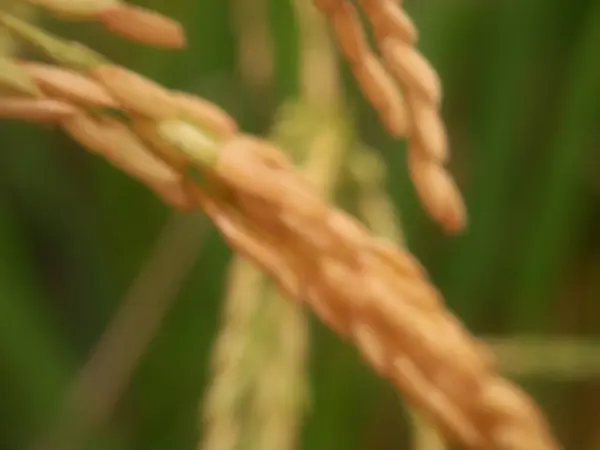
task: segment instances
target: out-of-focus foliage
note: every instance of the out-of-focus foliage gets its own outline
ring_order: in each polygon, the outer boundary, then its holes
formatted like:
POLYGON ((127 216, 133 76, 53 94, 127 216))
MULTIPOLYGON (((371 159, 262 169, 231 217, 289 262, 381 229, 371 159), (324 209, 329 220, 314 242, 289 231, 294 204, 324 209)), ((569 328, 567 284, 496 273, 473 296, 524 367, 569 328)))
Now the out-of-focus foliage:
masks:
MULTIPOLYGON (((509 0, 494 2, 475 0, 411 0, 406 5, 421 31, 421 48, 440 73, 445 86, 444 117, 449 127, 453 153, 452 170, 465 193, 470 213, 470 229, 460 237, 448 239, 424 216, 406 174, 404 145, 389 139, 358 91, 352 78, 346 74, 347 91, 359 136, 382 153, 390 172, 390 190, 401 215, 409 246, 425 264, 453 310, 477 333, 509 335, 515 333, 597 336, 600 325, 600 9, 598 0, 509 0)), ((151 249, 169 211, 144 188, 53 131, 20 124, 0 123, 0 448, 23 448, 49 424, 76 369, 83 364, 151 249)), ((101 449, 185 450, 194 448, 200 437, 198 405, 207 381, 210 347, 218 326, 219 308, 229 250, 212 230, 187 281, 110 423, 94 440, 101 449)), ((59 22, 43 14, 37 19, 64 35, 82 40, 117 60, 172 87, 193 91, 224 106, 250 132, 265 134, 273 122, 277 106, 297 93, 297 39, 292 11, 286 0, 271 0, 269 21, 276 48, 276 81, 258 92, 249 85, 236 67, 237 41, 232 16, 233 0, 147 0, 137 2, 179 18, 188 30, 190 48, 179 53, 144 48, 110 37, 96 25, 59 22)), ((303 433, 303 449, 336 449, 401 449, 408 437, 405 414, 391 387, 371 373, 352 348, 314 322, 311 365, 311 408, 303 433)), ((599 449, 600 435, 596 422, 600 409, 600 378, 574 383, 528 381, 526 385, 546 409, 561 440, 571 449, 599 449)))

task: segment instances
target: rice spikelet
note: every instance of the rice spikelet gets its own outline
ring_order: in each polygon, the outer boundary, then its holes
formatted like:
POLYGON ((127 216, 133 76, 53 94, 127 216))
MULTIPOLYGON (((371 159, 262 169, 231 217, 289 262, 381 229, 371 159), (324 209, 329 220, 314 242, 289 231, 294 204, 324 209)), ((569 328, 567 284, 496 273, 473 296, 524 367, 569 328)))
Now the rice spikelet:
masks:
MULTIPOLYGON (((369 47, 355 8, 348 0, 314 0, 315 5, 327 16, 335 31, 341 51, 349 62, 353 72, 365 96, 377 111, 383 124, 394 137, 409 137, 409 153, 418 152, 439 172, 444 172, 446 192, 440 193, 441 183, 434 186, 426 185, 434 178, 415 175, 415 169, 410 174, 419 196, 430 216, 440 223, 446 232, 455 233, 466 227, 466 210, 460 192, 443 167, 448 158, 448 139, 444 125, 439 114, 439 107, 442 95, 439 77, 431 65, 415 47, 418 39, 417 29, 408 15, 394 0, 360 0, 359 3, 373 29, 376 41, 385 65, 383 65, 369 47)), ((414 161, 418 156, 410 156, 414 161)))

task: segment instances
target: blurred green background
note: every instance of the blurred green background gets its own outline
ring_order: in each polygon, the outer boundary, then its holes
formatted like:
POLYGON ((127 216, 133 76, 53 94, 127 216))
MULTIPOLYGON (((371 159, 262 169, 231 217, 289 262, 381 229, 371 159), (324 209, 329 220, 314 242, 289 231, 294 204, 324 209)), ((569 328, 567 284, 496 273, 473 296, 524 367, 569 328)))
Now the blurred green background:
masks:
MULTIPOLYGON (((596 338, 600 327, 600 0, 410 0, 405 6, 421 30, 421 49, 439 71, 445 87, 443 114, 449 128, 453 154, 451 168, 466 196, 470 217, 469 230, 458 238, 445 238, 423 213, 406 173, 404 146, 388 137, 344 66, 345 89, 362 139, 381 152, 389 170, 389 190, 400 212, 409 246, 426 266, 452 308, 476 334, 502 336, 533 334, 538 336, 596 338)), ((0 128, 0 449, 26 448, 57 415, 67 386, 83 363, 149 255, 170 214, 166 207, 138 184, 53 130, 5 122, 0 128)), ((208 379, 210 348, 219 324, 219 307, 230 253, 213 228, 203 224, 206 235, 195 264, 108 425, 96 433, 91 449, 191 450, 199 440, 199 403, 208 379)), ((95 25, 59 22, 44 13, 38 20, 65 36, 76 37, 120 62, 170 86, 194 92, 222 105, 247 131, 264 135, 272 125, 277 106, 297 95, 297 34, 293 11, 287 0, 269 1, 270 32, 275 38, 275 82, 257 89, 240 74, 237 59, 239 41, 230 1, 219 0, 147 0, 140 3, 180 19, 188 30, 189 48, 179 53, 148 49, 109 36, 95 25)), ((354 349, 312 320, 311 405, 303 430, 303 449, 406 449, 408 437, 406 414, 392 388, 369 370, 354 349)), ((519 380, 541 402, 563 444, 570 449, 600 449, 600 374, 575 379, 541 378, 519 380)))

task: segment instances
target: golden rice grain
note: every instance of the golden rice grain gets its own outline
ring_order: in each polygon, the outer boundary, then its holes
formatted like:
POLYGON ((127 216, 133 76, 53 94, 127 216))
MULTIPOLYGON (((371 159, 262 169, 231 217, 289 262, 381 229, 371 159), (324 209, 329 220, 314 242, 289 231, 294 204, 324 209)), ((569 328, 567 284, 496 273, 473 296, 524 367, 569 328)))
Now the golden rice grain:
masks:
POLYGON ((177 117, 178 107, 168 90, 145 77, 121 67, 112 65, 98 66, 90 71, 90 75, 104 86, 119 103, 123 109, 129 110, 143 116, 157 120, 177 117))
POLYGON ((407 96, 406 101, 411 112, 413 127, 413 132, 412 139, 419 144, 409 148, 423 152, 424 155, 434 163, 442 165, 449 159, 448 139, 446 129, 441 119, 435 106, 430 102, 426 101, 420 96, 411 93, 407 96))
POLYGON ((96 20, 103 24, 105 28, 114 33, 126 38, 143 44, 161 48, 183 48, 186 44, 185 34, 180 23, 154 11, 128 4, 120 0, 26 0, 32 4, 43 7, 64 18, 79 20, 96 20))
POLYGON ((234 119, 229 116, 224 110, 213 103, 188 93, 179 91, 173 91, 171 95, 176 105, 179 109, 179 116, 186 118, 192 121, 214 133, 220 138, 230 137, 238 132, 238 126, 234 119))
POLYGON ((368 54, 360 63, 353 67, 353 71, 358 83, 366 97, 379 113, 382 121, 388 132, 396 138, 408 136, 410 134, 411 124, 409 119, 405 102, 400 93, 396 88, 393 79, 383 67, 376 57, 368 54))
POLYGON ((0 118, 5 119, 18 120, 37 123, 54 123, 77 114, 77 108, 70 104, 52 99, 34 99, 19 97, 0 97, 0 118))
POLYGON ((125 4, 121 4, 115 7, 105 9, 99 12, 97 19, 109 30, 114 33, 143 44, 163 48, 183 48, 186 44, 186 40, 184 32, 180 23, 153 11, 135 6, 125 4))
POLYGON ((73 71, 59 67, 44 64, 28 62, 23 62, 19 64, 36 83, 43 92, 52 97, 66 100, 83 106, 105 108, 116 108, 117 104, 107 91, 106 89, 96 82, 73 71))
POLYGON ((441 102, 441 83, 436 72, 428 61, 410 45, 390 38, 385 38, 380 44, 385 60, 397 77, 403 84, 406 89, 425 96, 428 100, 437 105, 441 102))
POLYGON ((336 32, 341 50, 348 61, 352 64, 360 63, 363 58, 370 52, 358 14, 355 7, 349 3, 344 2, 337 8, 332 16, 332 23, 336 32))
POLYGON ((412 148, 409 155, 409 173, 421 199, 425 204, 427 209, 436 220, 443 225, 445 230, 449 233, 454 233, 464 228, 466 224, 466 209, 456 185, 448 173, 440 166, 422 156, 422 150, 412 148))

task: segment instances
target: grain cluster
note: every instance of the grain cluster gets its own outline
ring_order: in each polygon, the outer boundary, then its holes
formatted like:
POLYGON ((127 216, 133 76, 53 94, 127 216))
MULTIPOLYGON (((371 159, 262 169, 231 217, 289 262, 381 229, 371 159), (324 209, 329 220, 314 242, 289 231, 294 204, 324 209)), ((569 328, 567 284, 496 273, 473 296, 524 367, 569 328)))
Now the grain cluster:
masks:
POLYGON ((454 233, 464 228, 466 221, 466 211, 458 188, 444 166, 449 156, 447 133, 439 113, 442 96, 440 80, 435 70, 417 49, 418 33, 414 24, 403 8, 394 0, 360 0, 359 3, 372 29, 381 58, 371 49, 356 8, 349 0, 314 0, 315 5, 327 16, 334 29, 340 48, 365 96, 378 113, 383 123, 392 136, 399 138, 407 137, 409 141, 408 162, 409 172, 418 194, 430 215, 449 233, 454 233))
MULTIPOLYGON (((148 186, 170 206, 183 210, 202 209, 212 220, 230 246, 269 276, 284 295, 308 306, 329 327, 354 344, 375 371, 392 382, 414 406, 449 437, 472 449, 551 450, 558 448, 549 431, 542 414, 524 391, 500 377, 486 348, 471 336, 447 308, 439 292, 433 287, 424 269, 408 251, 372 236, 361 223, 327 202, 276 145, 241 132, 233 119, 214 104, 190 94, 170 90, 75 43, 65 42, 2 12, 0 25, 40 48, 56 61, 56 66, 5 58, 0 60, 0 117, 54 124, 86 148, 148 186)), ((373 25, 385 61, 401 84, 402 92, 384 88, 392 79, 366 47, 353 7, 346 1, 316 1, 335 26, 344 52, 352 64, 358 79, 393 134, 410 136, 411 173, 431 213, 451 231, 460 227, 463 221, 460 197, 442 165, 446 157, 446 135, 436 110, 441 98, 438 77, 413 46, 417 34, 407 16, 390 1, 364 0, 361 4, 373 25)), ((123 14, 121 2, 101 0, 35 1, 59 13, 101 20, 123 14)), ((172 42, 169 26, 155 29, 154 40, 172 42)), ((127 32, 113 23, 107 28, 127 32)), ((148 36, 139 30, 128 35, 148 36)))

